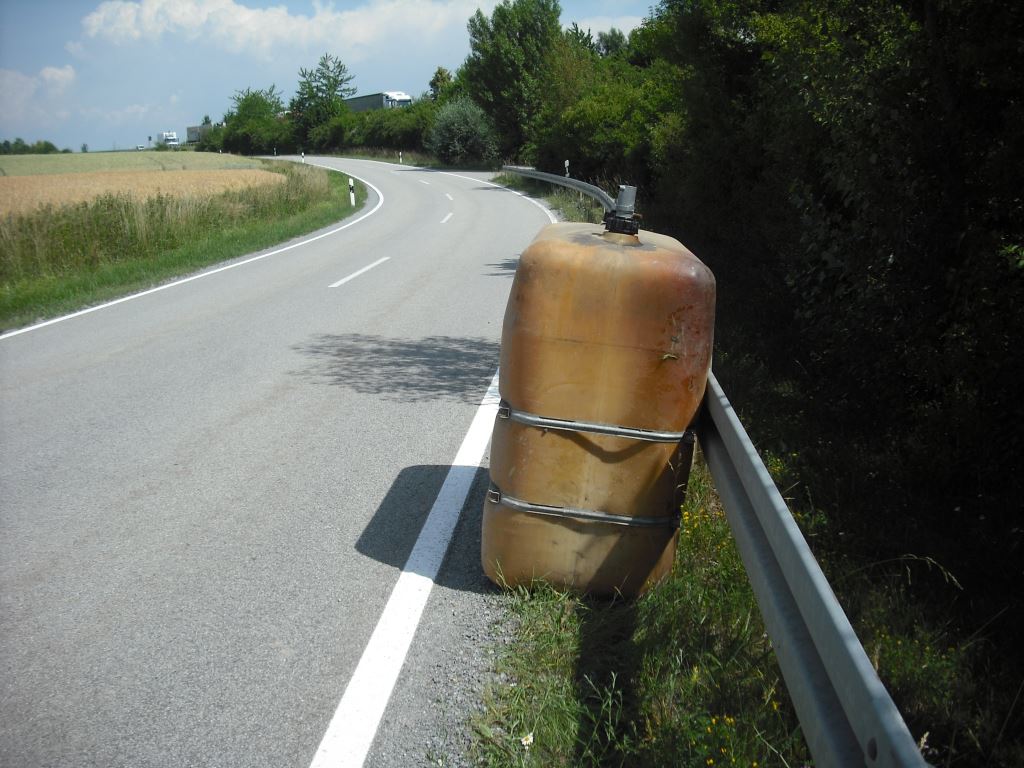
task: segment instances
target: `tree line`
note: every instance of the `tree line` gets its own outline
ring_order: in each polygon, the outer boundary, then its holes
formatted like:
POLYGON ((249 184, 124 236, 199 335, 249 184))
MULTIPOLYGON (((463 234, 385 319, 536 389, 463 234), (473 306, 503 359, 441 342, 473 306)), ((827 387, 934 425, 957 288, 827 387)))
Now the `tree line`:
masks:
POLYGON ((62 150, 50 141, 46 140, 38 140, 30 144, 19 137, 12 141, 6 139, 0 142, 0 155, 48 154, 65 153, 71 153, 71 150, 66 148, 62 150))

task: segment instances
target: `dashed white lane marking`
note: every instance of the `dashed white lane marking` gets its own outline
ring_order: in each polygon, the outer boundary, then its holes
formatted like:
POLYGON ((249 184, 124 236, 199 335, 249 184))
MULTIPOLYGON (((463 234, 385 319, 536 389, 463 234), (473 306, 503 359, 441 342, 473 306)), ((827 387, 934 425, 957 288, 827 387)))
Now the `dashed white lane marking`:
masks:
POLYGON ((446 223, 452 218, 453 214, 452 212, 449 212, 440 222, 442 225, 446 223))
POLYGON ((420 179, 419 182, 419 183, 430 186, 430 183, 424 180, 420 179))
POLYGON ((364 267, 336 282, 330 285, 329 288, 335 288, 340 286, 368 271, 388 260, 391 257, 383 257, 375 262, 364 267))
POLYGON ((417 540, 312 761, 311 768, 362 768, 404 662, 432 588, 448 548, 451 537, 489 440, 499 400, 498 376, 496 372, 432 507, 417 540))
POLYGON ((450 193, 445 193, 448 200, 453 201, 454 198, 453 197, 450 193))
MULTIPOLYGON (((358 179, 372 189, 378 196, 378 202, 372 210, 355 219, 324 233, 278 249, 215 269, 199 273, 195 275, 76 312, 20 329, 0 334, 0 340, 6 339, 130 301, 246 265, 294 249, 340 232, 366 219, 376 213, 384 203, 384 197, 381 191, 367 181, 349 173, 348 175, 358 179)), ((336 172, 346 173, 337 169, 315 163, 307 163, 336 172)))
POLYGON ((484 184, 506 190, 521 197, 544 211, 551 223, 557 222, 557 219, 551 211, 540 203, 521 192, 503 186, 490 181, 475 178, 448 172, 438 171, 439 174, 467 180, 484 184))

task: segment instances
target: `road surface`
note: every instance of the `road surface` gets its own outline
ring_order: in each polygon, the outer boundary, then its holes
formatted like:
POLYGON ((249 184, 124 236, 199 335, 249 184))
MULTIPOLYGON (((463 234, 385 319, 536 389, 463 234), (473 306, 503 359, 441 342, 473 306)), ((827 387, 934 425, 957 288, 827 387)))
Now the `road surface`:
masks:
MULTIPOLYGON (((496 370, 502 316, 518 254, 550 217, 536 203, 482 182, 483 174, 448 174, 374 162, 307 158, 354 174, 374 186, 360 221, 288 250, 271 249, 226 270, 0 340, 0 766, 310 766, 496 370)), ((426 761, 442 713, 452 670, 495 600, 476 561, 484 474, 476 471, 447 562, 441 571, 365 764, 403 765, 426 761)))

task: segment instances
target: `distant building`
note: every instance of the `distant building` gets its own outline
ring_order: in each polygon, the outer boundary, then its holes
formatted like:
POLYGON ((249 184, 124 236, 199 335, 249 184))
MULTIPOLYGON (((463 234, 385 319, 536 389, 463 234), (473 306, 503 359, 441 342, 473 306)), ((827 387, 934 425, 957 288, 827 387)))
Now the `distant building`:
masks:
POLYGON ((406 93, 399 91, 389 91, 350 98, 343 101, 352 112, 360 112, 373 110, 408 106, 412 104, 412 98, 406 93))

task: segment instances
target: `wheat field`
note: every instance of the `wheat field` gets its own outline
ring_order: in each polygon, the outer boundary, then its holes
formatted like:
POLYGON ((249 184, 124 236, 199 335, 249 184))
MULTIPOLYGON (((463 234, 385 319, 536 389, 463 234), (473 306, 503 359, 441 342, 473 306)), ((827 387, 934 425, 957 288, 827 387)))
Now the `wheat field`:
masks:
POLYGON ((128 194, 137 199, 143 199, 161 194, 174 197, 208 196, 228 190, 285 183, 284 175, 254 168, 245 169, 148 171, 142 170, 42 174, 0 177, 0 216, 30 212, 45 205, 61 206, 86 201, 105 194, 128 194))

